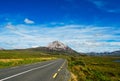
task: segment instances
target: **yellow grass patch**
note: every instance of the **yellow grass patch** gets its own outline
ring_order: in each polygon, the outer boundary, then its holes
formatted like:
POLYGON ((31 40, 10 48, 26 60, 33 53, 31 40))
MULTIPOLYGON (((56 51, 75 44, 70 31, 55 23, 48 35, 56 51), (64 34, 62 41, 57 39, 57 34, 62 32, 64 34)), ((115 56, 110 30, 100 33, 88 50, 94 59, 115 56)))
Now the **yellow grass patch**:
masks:
POLYGON ((77 78, 77 76, 71 72, 71 81, 78 81, 77 78))
POLYGON ((8 62, 17 61, 22 61, 24 59, 0 59, 0 62, 6 62, 4 63, 8 62))
MULTIPOLYGON (((55 59, 55 57, 43 57, 39 58, 26 58, 27 61, 27 59, 30 60, 48 60, 55 59)), ((18 59, 0 59, 0 62, 4 62, 4 63, 16 61, 23 61, 25 59, 20 59, 22 58, 18 59)))
POLYGON ((33 60, 48 60, 57 59, 54 57, 41 57, 39 58, 26 58, 24 59, 33 60))

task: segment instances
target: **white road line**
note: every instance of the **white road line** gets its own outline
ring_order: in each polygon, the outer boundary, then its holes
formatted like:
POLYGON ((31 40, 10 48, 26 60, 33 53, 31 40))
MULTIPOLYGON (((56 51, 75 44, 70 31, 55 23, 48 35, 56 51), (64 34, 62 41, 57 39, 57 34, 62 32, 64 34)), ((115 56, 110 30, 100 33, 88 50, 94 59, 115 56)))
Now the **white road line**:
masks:
POLYGON ((0 81, 4 81, 11 78, 24 74, 29 72, 35 70, 48 66, 56 62, 53 62, 48 64, 35 68, 22 72, 16 74, 2 79, 0 79, 0 81))

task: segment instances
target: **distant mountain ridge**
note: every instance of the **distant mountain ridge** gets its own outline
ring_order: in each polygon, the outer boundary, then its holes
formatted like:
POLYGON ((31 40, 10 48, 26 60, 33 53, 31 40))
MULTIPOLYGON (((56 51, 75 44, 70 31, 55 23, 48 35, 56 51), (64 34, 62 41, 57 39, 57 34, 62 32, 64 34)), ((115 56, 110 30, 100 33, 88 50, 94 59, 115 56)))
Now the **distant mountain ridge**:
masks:
POLYGON ((87 55, 96 56, 120 56, 120 50, 116 50, 118 51, 108 52, 94 53, 96 52, 87 53, 87 55))
POLYGON ((0 50, 5 50, 5 49, 0 47, 0 50))

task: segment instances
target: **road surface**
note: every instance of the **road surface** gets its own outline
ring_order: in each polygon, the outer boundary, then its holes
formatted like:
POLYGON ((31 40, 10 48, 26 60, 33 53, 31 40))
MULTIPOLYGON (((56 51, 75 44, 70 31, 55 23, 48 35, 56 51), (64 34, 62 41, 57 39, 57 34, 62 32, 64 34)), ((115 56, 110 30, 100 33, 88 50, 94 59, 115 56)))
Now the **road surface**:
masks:
POLYGON ((47 61, 45 62, 37 63, 29 65, 19 66, 6 69, 0 69, 0 81, 68 81, 69 76, 69 72, 67 71, 66 70, 67 65, 67 61, 62 59, 58 59, 58 60, 47 61))

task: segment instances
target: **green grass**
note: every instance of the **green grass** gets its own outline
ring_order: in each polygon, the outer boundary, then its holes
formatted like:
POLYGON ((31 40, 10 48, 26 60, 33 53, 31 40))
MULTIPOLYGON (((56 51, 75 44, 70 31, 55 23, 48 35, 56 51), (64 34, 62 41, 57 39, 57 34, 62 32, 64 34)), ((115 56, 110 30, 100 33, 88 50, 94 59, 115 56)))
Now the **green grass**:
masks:
POLYGON ((41 57, 49 57, 50 55, 40 52, 36 51, 28 51, 14 50, 2 50, 4 51, 0 51, 0 59, 4 59, 2 58, 6 59, 11 58, 16 58, 14 59, 19 58, 28 58, 41 57))
POLYGON ((4 51, 0 51, 0 68, 6 68, 10 67, 17 66, 21 65, 34 63, 44 61, 56 59, 56 57, 55 56, 51 56, 47 54, 42 53, 42 52, 28 51, 18 51, 8 50, 10 51, 6 50, 2 50, 4 51))
POLYGON ((83 57, 72 57, 68 59, 69 65, 69 70, 73 73, 74 73, 77 78, 78 81, 120 81, 120 63, 112 62, 115 60, 120 60, 120 57, 97 57, 89 56, 85 56, 83 57))

